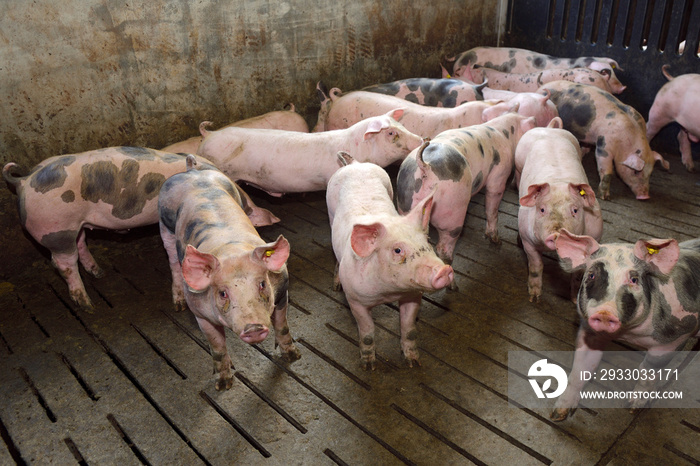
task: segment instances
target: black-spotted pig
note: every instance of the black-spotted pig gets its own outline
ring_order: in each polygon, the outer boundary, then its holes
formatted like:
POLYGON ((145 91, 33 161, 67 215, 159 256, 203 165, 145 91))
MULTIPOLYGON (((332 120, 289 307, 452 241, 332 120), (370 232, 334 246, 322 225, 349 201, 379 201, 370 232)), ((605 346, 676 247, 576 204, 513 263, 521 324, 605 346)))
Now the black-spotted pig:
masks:
POLYGON ((662 128, 668 124, 674 122, 678 123, 681 127, 677 137, 682 158, 682 162, 688 171, 694 171, 691 142, 696 143, 700 142, 700 86, 700 74, 691 73, 678 76, 674 78, 668 71, 668 65, 663 65, 662 70, 664 75, 668 80, 657 93, 649 113, 647 124, 647 137, 650 142, 662 128))
MULTIPOLYGON (((286 264, 290 250, 289 242, 281 235, 274 242, 268 243, 262 240, 243 210, 238 192, 231 180, 218 170, 203 170, 190 169, 169 178, 162 186, 158 199, 160 233, 171 265, 173 300, 176 308, 183 309, 186 304, 195 316, 199 326, 209 342, 217 379, 215 387, 218 391, 231 388, 233 377, 231 370, 232 364, 226 345, 225 329, 229 328, 245 342, 251 344, 262 342, 267 337, 271 324, 274 329, 276 342, 286 360, 293 361, 300 358, 300 353, 293 342, 287 322, 288 290, 288 275, 286 264)), ((188 163, 195 158, 188 155, 188 163)))
POLYGON ((536 92, 541 85, 554 81, 563 80, 592 85, 608 92, 619 94, 626 88, 622 86, 613 88, 609 83, 609 76, 587 68, 559 69, 551 69, 528 73, 508 73, 476 65, 458 70, 460 72, 455 75, 477 83, 488 83, 488 87, 492 89, 507 90, 517 92, 536 92))
POLYGON ((394 96, 421 105, 440 107, 454 107, 466 102, 483 100, 482 89, 487 83, 477 85, 457 79, 411 78, 387 83, 368 86, 359 90, 378 93, 394 96))
POLYGON ((380 304, 399 300, 402 351, 410 366, 418 362, 416 318, 419 310, 422 293, 439 290, 449 285, 453 279, 453 270, 436 256, 427 238, 433 196, 428 196, 405 216, 399 215, 394 206, 391 181, 386 171, 374 164, 356 162, 346 154, 341 159, 350 163, 338 170, 330 180, 326 195, 334 252, 338 262, 335 284, 340 283, 358 325, 360 356, 365 369, 375 367, 374 324, 371 313, 372 308, 380 304))
POLYGON ((665 169, 669 164, 656 152, 651 150, 646 134, 646 126, 643 118, 634 108, 621 102, 614 95, 591 86, 564 81, 557 81, 541 86, 539 93, 550 92, 550 98, 556 105, 565 129, 571 132, 581 144, 591 145, 595 147, 595 154, 600 180, 598 188, 598 197, 609 200, 611 180, 615 171, 640 201, 649 198, 649 179, 657 161, 661 162, 665 169))
MULTIPOLYGON (((584 270, 577 302, 581 322, 576 341, 576 348, 572 370, 566 390, 557 400, 551 416, 554 421, 564 420, 577 406, 584 383, 579 375, 583 371, 594 372, 602 357, 602 352, 610 341, 618 339, 648 350, 640 369, 658 369, 668 363, 669 352, 680 350, 689 338, 699 336, 700 292, 700 238, 680 243, 673 239, 640 240, 633 244, 615 243, 601 245, 591 237, 573 235, 563 230, 555 243, 562 267, 569 271, 584 270)), ((651 390, 655 381, 640 381, 634 389, 639 392, 651 390)), ((642 408, 648 399, 640 396, 631 403, 631 408, 642 408)))
MULTIPOLYGON (((575 136, 563 129, 561 120, 557 118, 546 128, 536 128, 526 133, 520 140, 515 152, 515 178, 519 188, 520 204, 518 215, 519 234, 528 260, 528 290, 531 302, 539 299, 542 291, 543 273, 542 252, 555 249, 554 241, 561 230, 565 229, 575 234, 585 234, 600 240, 603 228, 603 221, 600 207, 581 163, 581 150, 575 136)), ((572 288, 572 297, 576 290, 572 288)), ((574 277, 572 284, 577 284, 574 277)))
MULTIPOLYGON (((78 260, 86 271, 97 278, 105 274, 95 261, 86 244, 85 229, 125 230, 158 223, 157 198, 159 190, 167 178, 186 169, 185 156, 139 147, 113 147, 74 154, 51 157, 38 164, 28 175, 21 177, 13 173, 17 165, 11 162, 3 167, 3 178, 17 191, 20 223, 36 241, 50 251, 53 264, 67 283, 72 300, 82 307, 89 308, 93 307, 80 276, 78 260)), ((199 166, 213 168, 207 160, 198 157, 199 166)))
POLYGON ((448 60, 454 60, 453 73, 455 77, 464 66, 478 65, 508 73, 531 73, 547 69, 561 68, 565 69, 580 68, 589 68, 600 73, 608 78, 608 82, 614 92, 621 92, 624 88, 615 74, 615 69, 622 70, 614 59, 603 57, 560 58, 524 49, 505 47, 475 47, 448 60))
POLYGON ((409 152, 421 144, 422 138, 412 133, 396 120, 404 113, 397 109, 381 115, 365 119, 346 129, 313 133, 306 133, 268 129, 244 128, 232 127, 210 132, 199 147, 197 153, 212 161, 218 168, 236 181, 240 180, 257 187, 273 195, 295 192, 304 192, 325 190, 329 179, 339 167, 337 156, 338 151, 346 151, 358 161, 375 163, 383 167, 404 159, 409 152))
POLYGON ((438 230, 439 238, 436 248, 438 256, 448 264, 452 263, 456 243, 461 234, 469 203, 474 194, 485 188, 486 235, 494 244, 499 242, 497 227, 499 205, 513 167, 513 158, 518 141, 529 130, 535 127, 534 117, 527 118, 515 113, 508 113, 483 124, 442 132, 431 141, 410 154, 401 165, 397 178, 397 204, 400 212, 408 212, 435 191, 430 223, 438 230))

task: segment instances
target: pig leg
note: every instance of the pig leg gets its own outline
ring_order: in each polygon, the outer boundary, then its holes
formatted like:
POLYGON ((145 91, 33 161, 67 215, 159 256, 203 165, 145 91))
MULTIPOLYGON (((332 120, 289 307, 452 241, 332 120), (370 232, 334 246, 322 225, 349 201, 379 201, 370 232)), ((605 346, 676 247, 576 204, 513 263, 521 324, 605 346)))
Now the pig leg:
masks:
POLYGON ((486 225, 485 236, 494 244, 499 245, 501 241, 498 235, 498 209, 504 193, 506 179, 501 183, 500 181, 493 186, 487 184, 485 188, 485 203, 486 225))
POLYGON ((571 373, 568 379, 568 384, 566 389, 562 395, 558 398, 550 415, 551 419, 556 422, 565 420, 568 416, 572 415, 579 403, 580 397, 580 393, 586 383, 581 376, 582 371, 588 371, 592 373, 597 367, 602 359, 603 353, 602 349, 604 346, 605 342, 590 335, 586 335, 584 330, 579 329, 577 336, 576 348, 571 373), (600 349, 595 349, 590 347, 593 346, 600 349), (590 340, 590 346, 586 340, 590 340))
POLYGON ((375 349, 374 334, 375 326, 371 314, 371 309, 361 304, 349 300, 351 311, 356 320, 358 326, 359 344, 362 365, 365 370, 370 369, 375 371, 376 358, 375 349))
POLYGON ((689 133, 684 129, 682 127, 677 136, 683 164, 689 172, 694 172, 694 164, 692 156, 692 151, 690 138, 689 133))
MULTIPOLYGON (((451 265, 453 261, 454 251, 457 242, 462 232, 469 201, 469 197, 464 201, 457 199, 451 199, 452 202, 443 202, 441 206, 434 210, 431 216, 431 223, 436 229, 438 233, 438 242, 435 247, 437 256, 447 265, 451 265), (445 205, 454 206, 460 206, 452 210, 438 210, 445 205)), ((449 286, 450 290, 455 291, 458 289, 455 280, 449 286)))
POLYGON ((610 199, 610 186, 614 171, 614 164, 612 155, 604 150, 604 142, 597 144, 595 154, 598 170, 600 177, 600 181, 598 189, 598 196, 602 199, 610 199))
MULTIPOLYGON (((672 351, 677 348, 671 348, 668 350, 649 349, 644 359, 639 367, 640 371, 650 372, 665 368, 672 359, 674 355, 672 351)), ((657 380, 653 380, 649 378, 645 380, 641 379, 635 384, 634 392, 641 393, 653 390, 657 384, 657 380)), ((640 396, 637 398, 633 398, 630 403, 630 411, 634 412, 645 407, 650 400, 640 396)))
POLYGON ((74 244, 72 252, 58 253, 52 252, 52 263, 59 272, 61 276, 66 282, 68 286, 71 299, 80 307, 86 309, 93 309, 94 307, 86 291, 79 272, 78 263, 79 258, 77 248, 74 244))
POLYGON ((173 301, 176 311, 184 311, 187 307, 184 293, 182 272, 181 265, 179 261, 176 249, 176 236, 169 232, 167 228, 160 221, 160 227, 161 237, 168 256, 172 279, 172 293, 173 301))
POLYGON ((220 374, 215 385, 216 391, 226 390, 230 389, 233 383, 233 378, 232 369, 233 365, 226 347, 225 327, 213 324, 207 320, 196 316, 197 323, 207 339, 209 343, 213 360, 214 374, 220 374))
POLYGON ((301 358, 301 354, 295 345, 290 333, 287 318, 288 300, 285 298, 281 304, 275 308, 271 317, 272 323, 275 333, 275 337, 276 345, 279 345, 281 350, 283 359, 289 362, 295 361, 301 358))
POLYGON ((543 280, 542 276, 543 272, 543 264, 541 252, 529 241, 523 241, 523 247, 526 253, 528 261, 528 290, 530 302, 538 302, 542 292, 543 280))
POLYGON ((420 366, 418 349, 417 348, 417 334, 416 321, 420 305, 421 295, 420 294, 407 298, 403 298, 399 300, 400 316, 401 342, 402 351, 410 367, 413 367, 413 364, 420 366))
POLYGON ((85 270, 96 278, 100 278, 104 276, 104 272, 95 261, 88 248, 86 242, 86 236, 85 229, 81 229, 77 239, 77 247, 79 259, 85 270))

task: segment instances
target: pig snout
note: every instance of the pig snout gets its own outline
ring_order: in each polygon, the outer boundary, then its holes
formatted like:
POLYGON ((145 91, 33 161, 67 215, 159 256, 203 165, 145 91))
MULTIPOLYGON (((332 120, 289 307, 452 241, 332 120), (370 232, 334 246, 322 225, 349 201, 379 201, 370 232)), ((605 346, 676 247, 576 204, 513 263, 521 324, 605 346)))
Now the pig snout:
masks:
POLYGON ((588 324, 595 332, 615 333, 619 330, 621 325, 619 319, 607 310, 603 310, 597 312, 588 318, 588 324))
POLYGON ((636 199, 639 200, 646 200, 650 199, 650 197, 647 190, 647 192, 642 192, 638 194, 636 194, 636 199))
POLYGON ((266 338, 269 333, 269 328, 261 324, 247 324, 244 329, 239 336, 244 342, 251 344, 260 343, 266 338))
POLYGON ((443 265, 445 266, 433 268, 434 273, 431 280, 431 285, 435 290, 439 290, 448 286, 453 282, 454 276, 454 272, 453 268, 449 265, 443 265))

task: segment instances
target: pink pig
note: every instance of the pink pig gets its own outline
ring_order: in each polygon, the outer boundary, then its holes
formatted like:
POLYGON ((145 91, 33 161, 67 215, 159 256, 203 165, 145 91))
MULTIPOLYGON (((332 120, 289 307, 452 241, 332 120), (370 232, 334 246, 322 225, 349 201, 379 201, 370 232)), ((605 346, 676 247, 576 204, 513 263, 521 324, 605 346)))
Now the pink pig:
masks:
POLYGON ((483 114, 485 121, 491 120, 497 116, 503 114, 504 110, 511 111, 517 108, 517 113, 527 117, 534 117, 537 127, 546 127, 552 119, 558 116, 558 112, 556 106, 550 99, 548 94, 543 95, 529 92, 516 92, 501 90, 492 90, 486 87, 483 91, 486 99, 501 99, 503 101, 485 110, 483 114))
MULTIPOLYGON (((223 127, 237 127, 286 130, 288 131, 309 132, 309 128, 304 118, 296 112, 293 104, 289 104, 289 109, 281 111, 274 111, 232 123, 223 127)), ((199 125, 200 136, 196 136, 180 142, 169 145, 160 150, 168 152, 179 153, 194 154, 202 140, 208 133, 206 128, 213 123, 205 121, 199 125)))
POLYGON ((513 167, 513 158, 518 141, 529 130, 535 127, 534 118, 512 113, 508 113, 483 124, 442 132, 429 143, 425 143, 406 157, 400 168, 397 178, 397 204, 400 212, 406 212, 417 205, 436 189, 430 223, 438 230, 439 238, 436 248, 438 256, 448 264, 452 263, 456 243, 461 234, 471 196, 485 188, 486 194, 485 206, 487 221, 485 234, 494 244, 499 242, 497 227, 499 205, 513 167))
POLYGON ((449 285, 453 279, 453 270, 436 256, 427 239, 429 221, 433 198, 430 194, 405 216, 400 216, 394 207, 391 181, 386 171, 374 164, 354 162, 346 153, 341 159, 348 164, 337 171, 329 182, 326 197, 332 233, 333 249, 338 262, 335 283, 341 285, 358 326, 360 355, 365 368, 375 369, 374 324, 370 310, 379 304, 399 301, 401 329, 401 347, 409 365, 419 364, 418 357, 416 320, 423 292, 436 291, 449 285))
MULTIPOLYGON (((542 289, 543 251, 555 249, 555 240, 562 228, 576 234, 586 234, 599 240, 602 235, 603 223, 601 211, 594 192, 588 182, 581 160, 581 151, 577 140, 571 133, 563 129, 561 119, 557 118, 546 128, 536 128, 527 132, 520 140, 515 152, 515 178, 519 186, 520 204, 518 215, 519 234, 528 259, 528 290, 531 302, 539 299, 542 289)), ((577 283, 574 278, 572 286, 577 283)))
POLYGON ((197 152, 210 160, 232 179, 246 182, 274 195, 292 192, 303 192, 325 190, 329 179, 339 167, 337 156, 338 151, 347 151, 358 161, 375 163, 383 167, 403 159, 409 152, 420 145, 422 139, 409 131, 401 124, 396 121, 403 114, 403 110, 397 109, 382 115, 362 120, 347 129, 314 133, 304 133, 289 131, 233 127, 211 132, 203 141, 197 152))
POLYGON ((700 74, 688 74, 680 75, 675 78, 668 72, 668 65, 663 65, 662 70, 664 75, 669 81, 658 91, 652 106, 649 111, 649 116, 647 124, 647 137, 650 142, 662 128, 672 122, 676 122, 682 127, 677 136, 683 163, 688 171, 694 171, 694 165, 691 148, 691 142, 700 142, 700 114, 698 110, 700 106, 700 74))
MULTIPOLYGON (((398 97, 363 91, 355 91, 342 95, 338 87, 330 90, 330 97, 332 102, 327 116, 325 129, 330 130, 346 128, 368 117, 383 114, 394 108, 402 108, 404 112, 400 120, 406 129, 425 138, 430 138, 445 130, 478 124, 484 121, 482 115, 486 109, 493 107, 499 101, 479 101, 467 102, 453 108, 425 106, 407 101, 398 97)), ((502 108, 498 114, 506 113, 507 109, 502 108)))

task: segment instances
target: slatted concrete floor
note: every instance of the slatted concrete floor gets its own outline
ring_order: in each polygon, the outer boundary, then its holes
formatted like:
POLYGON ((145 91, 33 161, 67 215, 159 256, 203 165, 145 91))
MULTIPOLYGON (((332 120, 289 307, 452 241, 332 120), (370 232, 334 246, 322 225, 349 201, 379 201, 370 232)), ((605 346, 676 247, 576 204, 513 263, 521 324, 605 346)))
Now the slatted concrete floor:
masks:
MULTIPOLYGON (((43 253, 19 230, 13 196, 0 189, 2 246, 0 259, 0 464, 26 463, 35 464, 341 464, 364 465, 415 464, 697 464, 700 459, 700 411, 651 409, 632 416, 625 410, 580 410, 564 423, 550 423, 547 412, 515 408, 507 405, 508 350, 572 350, 578 322, 574 305, 568 299, 568 279, 550 256, 545 263, 545 292, 539 305, 527 301, 525 253, 517 246, 517 193, 508 189, 500 208, 499 225, 503 246, 491 247, 483 236, 484 221, 483 194, 473 200, 454 264, 459 291, 435 293, 424 298, 418 326, 422 368, 407 368, 400 353, 398 312, 394 305, 376 307, 378 366, 374 373, 360 369, 356 326, 342 294, 331 290, 334 261, 323 193, 315 193, 275 199, 253 192, 254 199, 280 216, 282 223, 259 230, 268 241, 281 233, 291 241, 289 323, 303 357, 291 366, 280 361, 271 338, 256 347, 246 345, 229 332, 228 341, 236 369, 233 389, 224 393, 215 392, 206 342, 189 312, 176 312, 171 308, 169 267, 155 226, 125 235, 90 232, 87 239, 97 260, 109 272, 104 279, 84 278, 97 309, 89 314, 70 305, 66 288, 43 253)), ((642 236, 674 237, 682 241, 700 235, 700 176, 686 173, 677 155, 671 155, 672 175, 658 170, 652 176, 652 201, 637 202, 618 178, 613 183, 613 201, 603 201, 605 226, 604 241, 634 241, 642 236)), ((598 186, 593 159, 584 161, 593 185, 598 186)))

